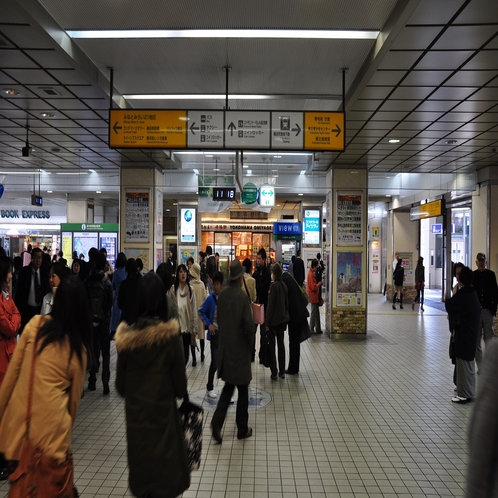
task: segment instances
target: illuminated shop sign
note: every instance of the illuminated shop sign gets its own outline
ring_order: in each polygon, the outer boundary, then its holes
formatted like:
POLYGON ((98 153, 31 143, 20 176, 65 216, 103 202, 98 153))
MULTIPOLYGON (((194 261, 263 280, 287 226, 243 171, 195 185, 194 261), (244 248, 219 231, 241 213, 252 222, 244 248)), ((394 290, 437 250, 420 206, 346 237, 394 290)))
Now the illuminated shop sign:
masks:
POLYGON ((0 212, 0 217, 4 219, 50 219, 50 211, 46 210, 23 210, 25 209, 19 210, 20 209, 5 210, 1 209, 0 212))

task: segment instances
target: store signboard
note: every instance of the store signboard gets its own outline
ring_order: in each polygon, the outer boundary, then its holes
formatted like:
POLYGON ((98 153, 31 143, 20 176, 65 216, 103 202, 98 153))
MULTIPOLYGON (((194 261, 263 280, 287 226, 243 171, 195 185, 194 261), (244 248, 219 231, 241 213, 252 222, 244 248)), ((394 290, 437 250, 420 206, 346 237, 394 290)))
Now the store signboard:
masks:
POLYGON ((301 223, 297 222, 279 222, 274 222, 273 231, 273 235, 301 235, 302 232, 301 227, 301 223))
POLYGON ((180 243, 196 243, 196 210, 193 206, 188 208, 180 208, 180 243))
POLYGON ((315 245, 320 244, 320 210, 312 210, 306 209, 304 212, 304 244, 315 245))

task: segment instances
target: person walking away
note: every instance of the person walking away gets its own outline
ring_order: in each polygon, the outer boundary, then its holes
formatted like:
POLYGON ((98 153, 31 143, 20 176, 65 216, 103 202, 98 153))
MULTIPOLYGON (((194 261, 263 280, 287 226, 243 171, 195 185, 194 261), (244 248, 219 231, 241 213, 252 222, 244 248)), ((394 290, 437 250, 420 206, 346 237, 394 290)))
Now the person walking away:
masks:
POLYGON ((112 285, 104 271, 106 261, 105 256, 102 252, 96 251, 94 258, 94 267, 85 281, 85 286, 87 293, 93 328, 93 360, 90 369, 88 385, 88 390, 92 391, 96 391, 96 376, 100 368, 100 356, 102 353, 102 374, 103 394, 107 396, 110 392, 109 382, 110 378, 110 343, 111 337, 109 327, 109 323, 112 304, 112 285))
POLYGON ((392 306, 393 310, 396 310, 396 305, 395 307, 396 299, 399 292, 400 304, 400 309, 403 309, 403 295, 404 273, 404 269, 402 265, 402 260, 398 259, 394 272, 393 276, 394 282, 394 289, 395 291, 393 295, 393 301, 392 306))
POLYGON ((300 337, 303 324, 309 315, 307 308, 307 303, 303 296, 302 290, 292 276, 287 272, 282 274, 282 281, 286 284, 288 292, 289 312, 289 316, 290 320, 288 324, 289 344, 289 358, 288 367, 285 373, 291 375, 299 374, 300 358, 300 337))
POLYGON ((454 271, 454 277, 457 281, 455 285, 453 286, 452 291, 452 295, 455 295, 457 291, 461 288, 461 284, 459 279, 459 275, 461 271, 461 269, 465 267, 464 263, 459 262, 454 265, 453 273, 454 271))
POLYGON ((116 379, 116 389, 125 400, 126 426, 130 489, 134 496, 171 498, 181 495, 190 485, 190 475, 181 421, 177 407, 177 398, 188 398, 182 342, 178 321, 168 316, 166 300, 166 291, 159 276, 153 273, 149 273, 140 280, 138 296, 138 319, 131 327, 121 322, 116 333, 115 340, 118 355, 116 379))
POLYGON ((288 273, 293 277, 294 277, 293 268, 296 257, 295 255, 292 255, 290 264, 289 265, 287 273, 288 273))
MULTIPOLYGON (((185 366, 189 360, 189 351, 191 347, 196 345, 195 337, 198 332, 198 309, 196 305, 195 295, 188 281, 188 273, 185 264, 180 264, 177 269, 174 285, 170 288, 170 295, 174 298, 177 303, 180 327, 184 348, 185 366)), ((195 367, 197 363, 194 355, 191 366, 195 367)))
MULTIPOLYGON (((317 283, 322 282, 323 282, 324 264, 320 253, 317 253, 316 258, 318 263, 317 268, 315 272, 315 275, 317 283)), ((322 297, 322 293, 323 285, 319 287, 319 303, 323 303, 322 297)))
MULTIPOLYGON (((88 303, 83 283, 78 278, 69 278, 61 282, 55 297, 51 316, 36 316, 27 324, 16 348, 0 389, 0 450, 11 464, 13 471, 10 475, 11 485, 15 486, 18 479, 22 479, 24 461, 20 461, 28 430, 30 447, 40 449, 45 457, 54 459, 54 465, 62 464, 69 459, 72 431, 81 395, 91 337, 91 322, 88 303), (26 422, 30 389, 32 393, 31 421, 28 429, 26 422), (19 464, 18 472, 13 469, 19 464)), ((64 495, 72 498, 78 494, 74 491, 64 495)), ((40 479, 52 476, 41 474, 40 479)))
POLYGON ((301 251, 299 251, 298 250, 296 259, 294 261, 293 270, 293 274, 296 281, 300 287, 303 287, 304 282, 305 278, 305 268, 303 260, 301 258, 301 251))
MULTIPOLYGON (((256 283, 255 279, 251 276, 252 268, 252 262, 249 258, 245 258, 241 265, 245 268, 245 272, 243 276, 242 287, 246 292, 251 302, 252 303, 256 303, 257 299, 256 287, 256 283)), ((256 349, 255 348, 257 325, 255 323, 254 330, 253 345, 252 350, 252 354, 251 361, 254 362, 256 349)))
POLYGON ((142 278, 136 260, 133 258, 129 258, 126 263, 125 268, 127 277, 120 285, 118 297, 118 306, 121 310, 121 321, 123 321, 130 325, 136 322, 138 310, 138 294, 139 284, 142 278))
POLYGON ((31 262, 20 270, 16 293, 15 303, 21 315, 21 326, 19 332, 20 334, 25 326, 32 317, 40 313, 43 296, 50 291, 50 287, 47 274, 42 267, 42 251, 39 247, 31 250, 31 262))
MULTIPOLYGON (((10 259, 6 256, 0 256, 0 283, 1 287, 0 302, 0 388, 6 373, 17 343, 16 336, 21 324, 21 317, 12 297, 9 290, 12 279, 12 264, 10 259)), ((0 481, 8 479, 7 463, 2 453, 0 453, 0 481)))
POLYGON ((217 299, 222 289, 223 281, 223 274, 220 272, 216 272, 213 277, 213 290, 210 295, 208 295, 199 309, 199 315, 207 328, 207 338, 210 342, 211 362, 208 374, 208 381, 206 387, 206 394, 208 397, 213 399, 217 397, 217 393, 214 389, 214 378, 217 368, 218 344, 218 334, 217 305, 217 299))
MULTIPOLYGON (((266 252, 264 248, 262 248, 257 252, 256 263, 257 267, 252 276, 255 280, 256 284, 257 302, 266 308, 268 304, 268 295, 271 282, 271 273, 269 269, 266 265, 266 252)), ((266 328, 264 323, 260 325, 260 338, 259 361, 262 362, 262 349, 263 339, 266 333, 266 328)))
POLYGON ((481 318, 481 307, 476 293, 472 285, 473 275, 471 268, 466 267, 461 270, 459 278, 462 286, 455 295, 445 302, 446 311, 448 312, 449 326, 450 331, 454 331, 453 348, 453 361, 456 365, 456 380, 457 392, 451 401, 455 403, 467 403, 472 401, 475 397, 476 376, 475 367, 475 356, 481 318))
POLYGON ((47 293, 43 298, 42 305, 40 313, 42 315, 50 314, 52 310, 54 297, 58 287, 62 281, 69 277, 68 269, 59 262, 57 262, 52 264, 49 273, 49 283, 51 288, 51 292, 47 293))
POLYGON ((315 273, 318 263, 316 259, 313 259, 310 268, 308 272, 307 281, 307 292, 309 296, 309 300, 311 307, 310 328, 312 333, 322 334, 321 325, 320 313, 319 308, 319 289, 322 285, 322 282, 317 283, 315 273))
MULTIPOLYGON (((189 282, 195 296, 195 303, 202 304, 208 295, 207 290, 200 278, 200 266, 195 262, 190 269, 190 275, 192 278, 189 282)), ((198 313, 196 313, 198 334, 197 337, 199 339, 200 347, 200 361, 204 363, 205 357, 205 332, 204 323, 198 313)), ((193 363, 196 362, 196 345, 191 347, 191 351, 193 360, 193 363)), ((194 341, 196 344, 196 339, 194 336, 194 341)))
POLYGON ((200 250, 198 254, 199 258, 199 265, 201 269, 200 278, 206 287, 207 289, 208 284, 208 280, 206 268, 206 253, 200 250))
POLYGON ((208 245, 206 247, 206 272, 208 279, 208 288, 211 292, 212 280, 214 274, 217 270, 217 265, 215 256, 213 255, 213 251, 212 246, 208 245))
POLYGON ((496 280, 496 276, 494 272, 486 268, 487 264, 486 257, 484 253, 478 253, 476 257, 476 262, 477 268, 474 272, 474 279, 473 283, 482 309, 481 318, 481 323, 479 337, 477 344, 476 360, 478 371, 482 362, 483 354, 481 336, 486 346, 494 337, 494 318, 496 314, 498 303, 498 288, 496 280))
POLYGON ((285 356, 284 333, 289 319, 289 311, 288 292, 286 284, 282 281, 282 269, 279 263, 275 263, 272 267, 272 283, 270 287, 268 302, 268 306, 265 317, 266 331, 269 335, 270 353, 270 367, 272 380, 278 380, 279 377, 285 380, 285 356), (277 362, 275 354, 275 341, 277 344, 278 348, 278 378, 277 376, 277 362))
POLYGON ((215 412, 211 422, 212 437, 219 443, 223 442, 221 432, 235 387, 237 387, 238 393, 236 412, 237 438, 242 439, 252 436, 252 428, 248 426, 248 392, 249 384, 252 379, 251 366, 251 357, 252 337, 254 329, 252 313, 250 301, 241 287, 244 270, 238 259, 234 259, 230 265, 229 285, 219 293, 217 311, 219 341, 218 358, 218 376, 226 382, 223 389, 215 412))
POLYGON ((127 274, 125 269, 127 260, 125 253, 121 252, 116 256, 115 269, 112 279, 113 300, 112 307, 112 312, 110 322, 111 340, 114 336, 117 328, 121 320, 121 310, 118 301, 121 283, 126 279, 127 274))
POLYGON ((418 260, 417 265, 415 269, 415 284, 417 292, 416 298, 412 304, 412 309, 413 311, 416 303, 420 303, 420 311, 424 312, 424 306, 423 308, 424 300, 425 276, 425 268, 423 265, 423 257, 419 257, 418 260))

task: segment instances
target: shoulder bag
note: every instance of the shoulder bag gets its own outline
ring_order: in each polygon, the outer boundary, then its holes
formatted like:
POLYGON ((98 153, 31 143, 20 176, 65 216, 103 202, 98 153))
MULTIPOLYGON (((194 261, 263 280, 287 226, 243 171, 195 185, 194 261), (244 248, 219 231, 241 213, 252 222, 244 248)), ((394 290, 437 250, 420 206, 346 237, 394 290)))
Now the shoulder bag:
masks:
POLYGON ((262 304, 255 303, 251 302, 251 301, 248 289, 244 278, 244 284, 246 291, 246 292, 251 303, 253 318, 254 323, 260 325, 264 323, 265 321, 265 316, 264 305, 262 304))
POLYGON ((199 469, 201 460, 202 444, 203 418, 204 411, 202 407, 195 404, 185 399, 184 401, 178 410, 182 424, 185 445, 190 472, 191 471, 199 469))
POLYGON ((75 498, 79 496, 74 484, 73 456, 69 451, 64 462, 60 463, 55 459, 44 454, 42 449, 33 445, 29 438, 35 373, 36 351, 36 341, 33 345, 33 355, 31 367, 27 407, 25 440, 22 447, 20 460, 16 468, 9 476, 10 485, 9 498, 75 498))

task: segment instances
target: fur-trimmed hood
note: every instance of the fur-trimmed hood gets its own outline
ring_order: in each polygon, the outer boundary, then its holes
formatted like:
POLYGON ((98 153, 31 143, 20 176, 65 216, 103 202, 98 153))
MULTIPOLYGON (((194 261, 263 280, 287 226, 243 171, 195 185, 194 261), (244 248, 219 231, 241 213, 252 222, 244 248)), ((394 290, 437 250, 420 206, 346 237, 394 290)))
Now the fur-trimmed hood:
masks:
POLYGON ((129 351, 140 349, 155 349, 169 341, 180 334, 179 322, 175 317, 166 322, 152 319, 140 319, 134 324, 130 326, 124 322, 119 325, 115 337, 116 348, 118 352, 129 351))

